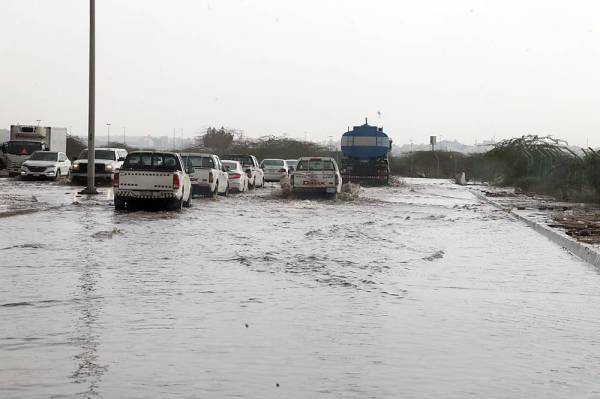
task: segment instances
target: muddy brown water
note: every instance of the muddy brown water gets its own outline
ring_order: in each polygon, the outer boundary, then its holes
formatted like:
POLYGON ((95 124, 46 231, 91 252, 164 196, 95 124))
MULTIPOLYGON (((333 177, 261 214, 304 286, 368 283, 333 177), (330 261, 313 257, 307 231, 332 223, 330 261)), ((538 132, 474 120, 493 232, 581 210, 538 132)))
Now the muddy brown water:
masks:
POLYGON ((363 398, 533 398, 595 397, 600 395, 600 279, 599 272, 489 205, 481 204, 467 189, 441 181, 408 180, 406 187, 366 188, 355 201, 333 201, 278 199, 275 187, 216 200, 198 199, 181 213, 157 212, 116 213, 111 205, 109 188, 92 200, 76 197, 77 188, 46 182, 15 182, 0 178, 0 189, 17 195, 32 195, 49 210, 2 219, 0 234, 0 398, 120 397, 363 398))

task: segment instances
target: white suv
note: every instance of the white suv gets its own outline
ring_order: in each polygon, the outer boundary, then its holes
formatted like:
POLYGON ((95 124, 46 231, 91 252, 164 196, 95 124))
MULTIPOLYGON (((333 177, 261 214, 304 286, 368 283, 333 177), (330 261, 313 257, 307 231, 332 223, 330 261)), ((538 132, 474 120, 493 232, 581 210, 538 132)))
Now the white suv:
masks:
POLYGON ((47 177, 55 180, 63 176, 68 176, 71 163, 64 152, 48 151, 36 151, 21 165, 21 178, 38 177, 47 177))

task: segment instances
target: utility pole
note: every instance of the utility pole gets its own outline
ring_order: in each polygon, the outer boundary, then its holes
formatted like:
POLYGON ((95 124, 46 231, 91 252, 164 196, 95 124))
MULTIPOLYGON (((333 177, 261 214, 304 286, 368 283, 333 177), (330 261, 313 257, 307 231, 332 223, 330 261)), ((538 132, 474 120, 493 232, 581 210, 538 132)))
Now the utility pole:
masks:
POLYGON ((95 187, 95 107, 95 0, 90 0, 89 51, 89 89, 88 112, 88 154, 87 187, 79 193, 83 194, 99 194, 95 187))
POLYGON ((411 138, 410 143, 410 176, 413 177, 414 175, 414 160, 413 145, 413 141, 411 138))
POLYGON ((126 141, 126 127, 123 127, 123 145, 125 145, 126 141))
POLYGON ((111 123, 107 123, 106 126, 107 124, 107 147, 110 147, 110 129, 111 123))

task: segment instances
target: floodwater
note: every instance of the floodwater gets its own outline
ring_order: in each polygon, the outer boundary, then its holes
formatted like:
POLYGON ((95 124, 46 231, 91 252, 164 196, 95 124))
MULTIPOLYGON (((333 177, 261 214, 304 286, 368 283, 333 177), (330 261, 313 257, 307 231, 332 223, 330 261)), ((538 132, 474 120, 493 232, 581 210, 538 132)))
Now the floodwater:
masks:
POLYGON ((0 219, 0 398, 98 397, 113 398, 181 397, 190 398, 551 398, 600 397, 600 278, 598 271, 488 204, 482 204, 466 189, 443 181, 407 180, 407 186, 365 189, 355 201, 278 199, 274 187, 216 200, 196 198, 193 207, 180 213, 158 212, 115 213, 108 188, 93 201, 76 197, 74 187, 42 182, 17 182, 1 179, 0 191, 33 196, 48 210, 0 219))

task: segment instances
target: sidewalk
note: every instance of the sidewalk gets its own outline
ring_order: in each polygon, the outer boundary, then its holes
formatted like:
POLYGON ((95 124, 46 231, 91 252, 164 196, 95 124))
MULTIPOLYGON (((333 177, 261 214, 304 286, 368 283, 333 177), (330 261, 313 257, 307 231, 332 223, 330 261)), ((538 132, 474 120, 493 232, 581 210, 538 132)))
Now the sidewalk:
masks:
POLYGON ((482 200, 506 211, 517 219, 530 226, 536 231, 585 261, 600 268, 600 209, 593 205, 561 202, 549 197, 539 196, 531 196, 516 192, 511 189, 503 189, 481 186, 471 187, 473 193, 482 200))

